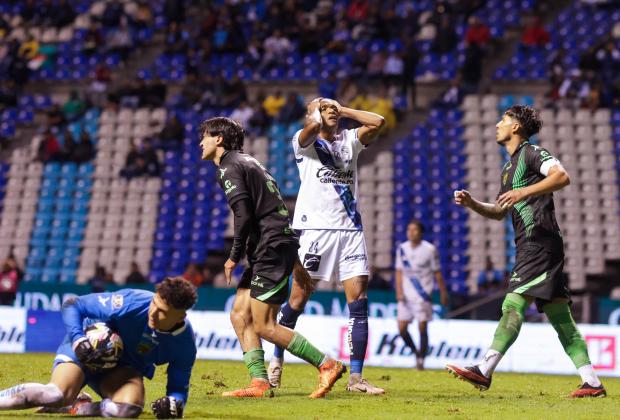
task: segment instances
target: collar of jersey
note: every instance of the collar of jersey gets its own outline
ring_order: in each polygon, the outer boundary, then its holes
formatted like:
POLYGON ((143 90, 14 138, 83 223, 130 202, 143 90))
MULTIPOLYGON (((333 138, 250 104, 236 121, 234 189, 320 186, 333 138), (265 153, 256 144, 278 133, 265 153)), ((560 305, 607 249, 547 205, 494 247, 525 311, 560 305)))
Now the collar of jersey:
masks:
POLYGON ((527 141, 522 142, 519 146, 515 151, 512 156, 515 156, 518 151, 526 145, 530 144, 528 139, 527 141))
POLYGON ((187 327, 187 322, 183 320, 183 324, 178 328, 174 330, 168 331, 153 330, 158 334, 162 334, 176 336, 182 333, 187 327))

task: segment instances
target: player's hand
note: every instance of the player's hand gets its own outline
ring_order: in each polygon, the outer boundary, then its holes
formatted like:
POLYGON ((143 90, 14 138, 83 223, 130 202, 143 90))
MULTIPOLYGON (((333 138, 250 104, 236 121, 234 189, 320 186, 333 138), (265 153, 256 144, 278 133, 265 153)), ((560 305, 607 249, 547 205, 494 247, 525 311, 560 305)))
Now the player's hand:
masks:
POLYGON ((307 114, 310 115, 320 106, 320 103, 323 98, 322 97, 318 97, 314 99, 307 104, 307 114))
POLYGON ((227 283, 230 287, 230 285, 232 281, 232 273, 235 268, 236 268, 237 264, 236 262, 235 262, 230 259, 228 259, 224 265, 224 272, 227 283))
POLYGON ((175 398, 176 397, 167 396, 166 397, 162 397, 156 400, 151 403, 151 409, 156 417, 156 418, 161 419, 183 418, 183 403, 175 398))
POLYGON ((514 205, 523 200, 527 197, 523 190, 524 189, 515 189, 517 190, 512 190, 500 195, 496 203, 504 210, 511 209, 514 205))
POLYGON ((472 201, 471 194, 466 190, 455 190, 454 193, 454 198, 455 204, 460 205, 464 207, 470 207, 472 201))
POLYGON ((82 337, 75 341, 72 346, 73 349, 79 362, 86 367, 92 370, 97 370, 103 368, 103 362, 99 360, 101 356, 100 352, 94 349, 89 341, 86 337, 82 337))

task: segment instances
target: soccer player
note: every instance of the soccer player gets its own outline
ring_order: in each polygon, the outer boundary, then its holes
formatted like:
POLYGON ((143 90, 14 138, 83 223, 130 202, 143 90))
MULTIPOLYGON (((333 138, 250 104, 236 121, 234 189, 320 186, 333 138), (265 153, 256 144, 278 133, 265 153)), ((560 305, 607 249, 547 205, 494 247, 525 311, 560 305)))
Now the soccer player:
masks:
POLYGON ((36 407, 61 407, 71 405, 69 413, 85 416, 132 418, 138 417, 143 410, 145 394, 143 379, 153 377, 156 365, 168 364, 167 373, 168 378, 166 396, 153 401, 151 407, 157 418, 181 418, 188 395, 189 381, 196 354, 196 349, 193 331, 185 312, 195 304, 197 295, 195 287, 180 277, 166 279, 156 287, 156 293, 142 290, 124 289, 109 293, 97 293, 69 299, 63 304, 62 315, 67 334, 56 355, 49 384, 25 383, 0 391, 0 409, 22 409, 36 407), (100 355, 91 345, 84 333, 84 325, 90 320, 105 322, 121 336, 124 347, 123 353, 115 368, 103 371, 98 369, 101 365, 100 355), (81 389, 87 384, 103 398, 102 402, 75 401, 81 389))
MULTIPOLYGON (((357 208, 357 159, 360 152, 374 141, 385 122, 383 117, 377 114, 343 107, 334 99, 318 98, 309 103, 304 128, 293 135, 292 144, 300 175, 301 181, 292 228, 301 230, 299 257, 313 281, 312 287, 319 281, 330 281, 333 275, 343 284, 350 315, 349 323, 350 375, 347 390, 369 394, 383 394, 384 390, 371 384, 361 377, 368 339, 368 307, 367 290, 369 274, 367 253, 363 232, 361 216, 357 208), (339 118, 347 118, 362 124, 357 128, 337 132, 339 118)), ((299 281, 294 281, 289 302, 282 309, 281 324, 293 329, 313 288, 301 287, 299 281)), ((269 366, 270 382, 273 386, 280 386, 283 363, 283 348, 277 348, 269 366)), ((303 270, 297 269, 294 273, 295 280, 307 277, 303 270)))
POLYGON ((431 295, 436 281, 439 287, 441 305, 447 305, 448 295, 440 269, 438 253, 434 245, 422 239, 424 232, 424 225, 419 221, 413 220, 408 223, 407 230, 407 240, 399 245, 396 251, 395 275, 396 283, 396 295, 398 303, 397 312, 397 317, 399 332, 404 341, 416 355, 416 366, 419 371, 424 369, 424 360, 428 352, 428 335, 427 326, 433 315, 431 295), (418 351, 408 330, 408 325, 417 318, 420 336, 420 348, 418 351))
POLYGON ((234 213, 234 238, 229 257, 224 266, 225 277, 230 285, 232 272, 245 252, 249 264, 240 281, 231 313, 231 321, 244 353, 243 357, 252 381, 248 387, 223 393, 225 397, 254 397, 273 396, 264 363, 264 352, 261 345, 261 338, 287 349, 291 353, 316 367, 319 371, 319 385, 309 398, 323 398, 347 369, 343 364, 325 355, 298 333, 277 323, 276 317, 287 296, 289 277, 295 264, 299 264, 297 254, 298 240, 290 226, 289 213, 282 199, 276 182, 263 165, 251 156, 243 153, 244 133, 242 126, 229 118, 218 117, 207 120, 201 124, 201 135, 202 159, 213 161, 218 168, 218 180, 234 213))
POLYGON ((505 299, 502 305, 502 314, 490 348, 478 364, 464 368, 449 364, 445 367, 450 373, 469 382, 482 391, 490 388, 492 375, 499 362, 517 338, 524 318, 524 311, 534 301, 540 313, 544 312, 558 335, 560 342, 581 376, 582 384, 577 390, 571 393, 571 397, 604 397, 606 392, 595 372, 589 358, 586 344, 572 317, 570 309, 570 294, 563 274, 564 250, 562 237, 555 217, 552 193, 566 187, 570 182, 569 175, 559 161, 545 149, 531 144, 527 139, 539 132, 542 122, 536 110, 528 106, 516 105, 506 110, 497 126, 496 143, 506 148, 510 158, 502 169, 500 193, 495 203, 485 203, 473 198, 467 190, 455 191, 454 197, 456 204, 469 208, 482 216, 501 221, 509 212, 512 218, 517 252, 516 261, 505 299))

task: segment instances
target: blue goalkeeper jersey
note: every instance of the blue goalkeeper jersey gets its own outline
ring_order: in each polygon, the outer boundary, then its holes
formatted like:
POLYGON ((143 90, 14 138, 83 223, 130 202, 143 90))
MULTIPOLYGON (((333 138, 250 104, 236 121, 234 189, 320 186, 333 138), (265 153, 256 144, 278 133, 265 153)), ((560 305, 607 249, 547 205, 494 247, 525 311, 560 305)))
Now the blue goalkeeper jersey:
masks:
POLYGON ((152 379, 156 365, 169 364, 167 370, 167 394, 185 402, 187 398, 191 371, 196 358, 195 335, 188 319, 185 320, 183 325, 170 332, 162 332, 148 327, 148 311, 154 292, 134 289, 123 289, 109 293, 96 293, 87 295, 65 302, 62 311, 62 315, 69 339, 73 342, 81 337, 85 336, 84 325, 94 322, 105 322, 121 336, 124 348, 119 364, 133 367, 148 379, 152 379))

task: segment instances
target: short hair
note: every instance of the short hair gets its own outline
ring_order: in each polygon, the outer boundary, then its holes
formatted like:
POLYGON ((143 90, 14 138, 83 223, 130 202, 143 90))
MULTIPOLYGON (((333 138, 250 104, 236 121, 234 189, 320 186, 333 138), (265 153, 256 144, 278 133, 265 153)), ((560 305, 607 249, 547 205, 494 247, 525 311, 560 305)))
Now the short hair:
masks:
POLYGON ((532 107, 524 105, 513 105, 505 111, 505 114, 514 119, 522 126, 522 134, 525 138, 529 138, 539 132, 542 128, 543 122, 537 110, 532 107))
POLYGON ((420 221, 416 219, 413 219, 408 222, 407 226, 412 225, 416 225, 423 235, 425 232, 425 228, 424 224, 420 221))
POLYGON ((200 128, 199 126, 201 140, 205 133, 209 133, 209 135, 214 136, 221 135, 223 138, 222 146, 227 150, 232 150, 243 151, 244 139, 244 130, 241 124, 227 117, 214 117, 201 123, 200 128))
POLYGON ((156 286, 156 291, 163 300, 176 309, 185 310, 189 309, 194 306, 197 300, 197 291, 194 285, 182 277, 168 277, 156 286))

